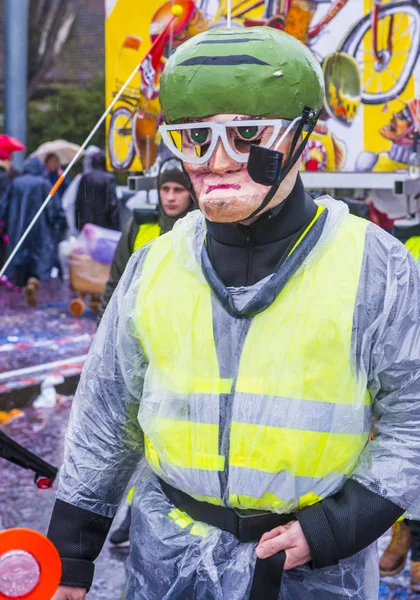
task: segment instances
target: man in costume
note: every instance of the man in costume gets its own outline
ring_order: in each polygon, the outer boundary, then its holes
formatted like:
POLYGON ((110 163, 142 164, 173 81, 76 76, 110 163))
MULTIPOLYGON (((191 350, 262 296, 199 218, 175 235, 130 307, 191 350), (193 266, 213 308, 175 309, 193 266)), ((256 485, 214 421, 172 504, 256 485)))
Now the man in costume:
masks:
POLYGON ((299 158, 323 104, 322 72, 313 54, 297 40, 273 28, 257 27, 245 30, 213 29, 186 42, 169 58, 161 82, 161 103, 166 124, 160 128, 169 148, 181 158, 199 208, 132 257, 106 311, 87 360, 72 411, 58 493, 48 533, 63 558, 63 583, 54 600, 80 600, 91 585, 95 561, 130 480, 144 457, 147 464, 137 476, 133 501, 127 600, 297 600, 373 599, 377 597, 379 576, 376 540, 407 510, 412 516, 419 513, 420 431, 420 275, 416 264, 402 244, 366 221, 349 215, 346 205, 324 196, 316 205, 305 192, 298 174, 299 158))

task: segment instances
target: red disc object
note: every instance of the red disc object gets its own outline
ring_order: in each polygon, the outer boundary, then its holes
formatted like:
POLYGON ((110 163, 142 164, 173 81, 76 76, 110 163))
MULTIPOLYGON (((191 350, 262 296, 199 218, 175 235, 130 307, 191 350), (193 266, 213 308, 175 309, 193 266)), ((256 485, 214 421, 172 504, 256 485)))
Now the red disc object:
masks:
POLYGON ((307 171, 317 171, 319 167, 319 162, 314 159, 310 159, 306 162, 305 166, 307 171))
POLYGON ((61 562, 58 552, 53 544, 45 537, 39 533, 28 529, 10 529, 0 533, 0 600, 51 600, 59 585, 62 571, 61 562), (13 562, 18 563, 17 572, 21 580, 21 586, 24 591, 22 595, 18 595, 19 586, 16 580, 17 576, 10 577, 13 562), (11 582, 11 591, 6 590, 11 582))
POLYGON ((51 480, 48 478, 47 478, 43 477, 45 478, 40 478, 36 483, 37 487, 40 489, 50 489, 52 486, 51 480))

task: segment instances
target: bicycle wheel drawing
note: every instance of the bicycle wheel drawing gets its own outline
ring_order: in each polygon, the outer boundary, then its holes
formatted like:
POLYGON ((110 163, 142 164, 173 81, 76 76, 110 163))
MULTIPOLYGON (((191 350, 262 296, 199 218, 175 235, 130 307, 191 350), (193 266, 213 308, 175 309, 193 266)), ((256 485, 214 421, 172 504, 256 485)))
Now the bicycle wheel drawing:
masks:
POLYGON ((135 150, 132 129, 132 111, 128 108, 124 106, 120 106, 112 113, 108 135, 108 145, 110 158, 113 169, 118 170, 125 170, 130 167, 135 157, 135 150))
POLYGON ((360 20, 350 32, 342 44, 339 50, 353 56, 358 63, 361 70, 363 83, 362 102, 366 104, 380 104, 385 103, 399 96, 404 90, 419 56, 420 44, 420 4, 416 1, 407 0, 400 2, 394 2, 378 7, 376 23, 370 14, 360 20))

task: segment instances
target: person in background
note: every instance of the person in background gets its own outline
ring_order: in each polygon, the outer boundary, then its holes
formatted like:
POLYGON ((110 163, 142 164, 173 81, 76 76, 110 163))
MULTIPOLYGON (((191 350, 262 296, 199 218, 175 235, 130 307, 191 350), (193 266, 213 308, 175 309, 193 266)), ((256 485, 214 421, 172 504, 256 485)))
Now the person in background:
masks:
MULTIPOLYGON (((63 173, 63 170, 61 166, 59 157, 53 153, 48 153, 45 158, 45 176, 50 182, 52 186, 56 183, 59 178, 63 173)), ((70 176, 67 174, 59 189, 58 188, 57 193, 61 200, 70 183, 70 176)))
MULTIPOLYGON (((57 208, 58 210, 55 221, 52 225, 52 235, 54 251, 52 257, 51 268, 55 267, 62 276, 61 267, 58 255, 58 245, 66 238, 67 223, 62 205, 62 200, 63 196, 70 184, 70 176, 67 174, 56 193, 57 208)), ((51 184, 53 187, 63 173, 59 157, 53 153, 48 153, 45 158, 45 169, 44 173, 46 178, 51 184)))
POLYGON ((7 188, 14 178, 19 175, 19 171, 14 168, 12 162, 12 152, 0 148, 0 202, 7 189, 7 188))
POLYGON ((105 288, 102 298, 102 303, 99 315, 100 320, 132 254, 137 250, 161 235, 171 230, 176 222, 194 208, 193 200, 187 188, 187 184, 182 169, 181 163, 178 159, 170 158, 161 163, 157 181, 159 198, 158 208, 147 211, 143 210, 133 210, 133 216, 128 221, 116 250, 111 268, 110 276, 105 288))
POLYGON ((62 205, 65 215, 67 223, 67 231, 69 236, 77 236, 78 231, 76 225, 76 217, 75 208, 77 195, 82 177, 91 173, 93 169, 92 164, 92 159, 94 155, 100 152, 100 148, 91 144, 87 148, 83 156, 83 172, 78 174, 74 177, 66 191, 64 193, 62 199, 62 205))
POLYGON ((92 156, 92 170, 82 176, 77 193, 75 208, 76 214, 76 227, 80 232, 87 223, 110 229, 119 230, 119 220, 118 201, 116 189, 116 180, 114 175, 106 171, 106 157, 105 152, 100 151, 92 156))
MULTIPOLYGON (((11 157, 12 152, 6 149, 0 148, 0 212, 2 200, 9 186, 15 177, 19 175, 19 172, 13 168, 11 157)), ((8 239, 4 227, 4 223, 0 219, 0 268, 2 267, 5 261, 8 239)))
MULTIPOLYGON (((36 306, 40 282, 49 278, 51 270, 52 258, 54 252, 52 234, 52 228, 59 218, 60 208, 58 199, 55 195, 38 219, 23 243, 14 260, 6 271, 6 276, 18 286, 23 288, 25 304, 32 307, 36 306)), ((0 220, 4 222, 4 227, 10 241, 6 255, 6 259, 11 251, 15 247, 50 191, 51 185, 43 176, 43 164, 37 157, 31 157, 25 163, 23 172, 12 181, 0 205, 0 220)))
MULTIPOLYGON (((392 536, 389 544, 382 555, 379 562, 380 572, 382 576, 395 576, 404 569, 409 551, 411 550, 410 569, 410 587, 413 593, 420 593, 420 520, 415 520, 401 519, 394 524, 392 528, 392 536)), ((394 235, 404 244, 420 267, 420 227, 417 223, 410 227, 398 225, 402 221, 396 220, 393 231, 394 235)))

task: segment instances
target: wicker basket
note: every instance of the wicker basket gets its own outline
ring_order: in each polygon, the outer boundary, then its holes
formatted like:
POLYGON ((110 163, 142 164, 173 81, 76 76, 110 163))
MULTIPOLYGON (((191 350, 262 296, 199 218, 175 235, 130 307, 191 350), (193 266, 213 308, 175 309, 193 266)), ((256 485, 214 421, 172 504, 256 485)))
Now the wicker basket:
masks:
POLYGON ((68 259, 69 265, 70 281, 70 285, 73 290, 85 294, 94 294, 101 295, 103 292, 110 273, 111 264, 106 264, 93 260, 89 256, 80 254, 70 254, 68 259))

